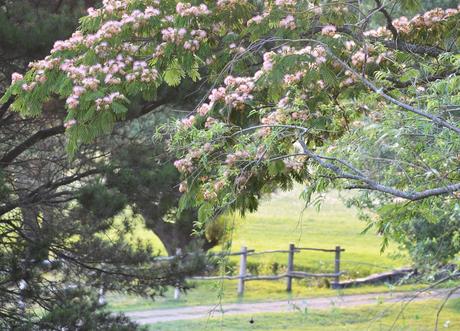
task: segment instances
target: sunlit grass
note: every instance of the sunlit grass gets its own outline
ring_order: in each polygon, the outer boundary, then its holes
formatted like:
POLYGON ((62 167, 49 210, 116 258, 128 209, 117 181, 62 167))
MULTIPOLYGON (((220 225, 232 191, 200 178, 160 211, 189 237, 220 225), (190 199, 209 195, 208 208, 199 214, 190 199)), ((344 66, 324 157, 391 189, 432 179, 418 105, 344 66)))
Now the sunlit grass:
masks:
MULTIPOLYGON (((208 319, 158 323, 151 326, 150 330, 162 331, 183 330, 221 330, 225 331, 236 330, 240 331, 249 330, 295 330, 324 331, 349 330, 359 331, 368 330, 390 330, 395 322, 393 330, 415 331, 434 330, 437 311, 441 300, 431 300, 421 303, 413 303, 408 305, 396 322, 395 320, 402 308, 402 304, 379 304, 351 309, 333 309, 326 311, 319 311, 313 310, 288 313, 278 313, 231 316, 223 316, 217 312, 214 316, 208 319)), ((441 312, 439 320, 439 329, 460 330, 460 299, 450 300, 441 312)))
MULTIPOLYGON (((301 190, 298 186, 294 191, 275 194, 270 200, 265 200, 257 213, 251 214, 244 219, 234 217, 237 226, 235 230, 232 246, 234 251, 239 250, 242 245, 259 251, 274 249, 287 249, 290 242, 300 247, 311 247, 332 249, 339 245, 346 250, 342 255, 342 270, 347 271, 354 277, 390 269, 408 264, 408 260, 400 256, 392 258, 398 252, 393 245, 384 254, 380 254, 381 238, 374 233, 361 234, 366 224, 358 219, 356 211, 344 206, 337 193, 330 193, 326 197, 319 212, 313 207, 305 209, 304 203, 299 197, 301 190)), ((307 251, 295 255, 295 265, 302 266, 314 271, 333 271, 334 253, 307 251)), ((275 262, 287 264, 287 254, 278 254, 276 255, 263 255, 259 257, 251 257, 248 261, 262 261, 268 264, 275 262)))
MULTIPOLYGON (((319 212, 313 208, 304 209, 304 203, 299 197, 301 190, 298 186, 293 192, 281 192, 273 195, 271 199, 266 199, 261 205, 258 212, 248 215, 243 219, 239 216, 226 216, 228 223, 236 225, 232 234, 232 251, 237 251, 243 246, 259 251, 277 249, 287 249, 290 242, 300 247, 334 248, 337 244, 346 250, 342 254, 342 264, 341 269, 347 273, 346 277, 354 278, 403 266, 409 263, 405 257, 391 258, 398 251, 392 246, 384 254, 380 253, 381 238, 372 232, 361 234, 365 224, 359 220, 354 210, 346 208, 340 200, 337 193, 328 194, 319 212)), ((211 281, 192 282, 195 286, 178 300, 173 300, 172 290, 166 293, 164 298, 159 298, 154 302, 142 298, 130 296, 109 295, 110 308, 117 310, 130 310, 189 305, 214 304, 220 302, 236 302, 240 299, 236 295, 236 281, 219 282, 211 281)), ((309 285, 310 280, 295 281, 292 294, 286 294, 284 281, 261 281, 247 282, 243 301, 261 301, 327 295, 337 295, 337 291, 329 289, 323 281, 309 285)), ((334 253, 328 253, 307 251, 296 254, 294 263, 297 270, 309 270, 315 272, 333 272, 334 253)), ((272 264, 277 262, 281 267, 287 263, 287 254, 270 254, 266 255, 249 257, 248 264, 259 264, 259 274, 272 274, 272 264)), ((138 238, 152 240, 155 248, 161 248, 159 240, 139 222, 134 229, 132 240, 138 238)), ((357 293, 382 292, 390 290, 386 285, 370 286, 342 291, 346 294, 357 293)), ((236 266, 240 257, 232 257, 230 262, 236 266)), ((407 290, 415 288, 411 285, 397 290, 407 290)), ((215 251, 223 249, 216 246, 215 251)))

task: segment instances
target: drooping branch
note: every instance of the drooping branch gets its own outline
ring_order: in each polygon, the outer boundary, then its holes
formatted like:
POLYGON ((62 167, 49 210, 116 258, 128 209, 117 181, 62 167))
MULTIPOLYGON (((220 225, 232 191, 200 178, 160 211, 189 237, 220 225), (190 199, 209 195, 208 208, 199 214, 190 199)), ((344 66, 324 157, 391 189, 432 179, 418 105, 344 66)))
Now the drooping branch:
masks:
POLYGON ((14 148, 3 155, 3 156, 0 160, 0 168, 3 168, 7 166, 16 158, 29 148, 33 146, 40 141, 41 141, 53 136, 64 133, 65 129, 63 125, 59 125, 51 128, 38 131, 14 148))
POLYGON ((360 182, 366 185, 355 185, 350 188, 369 189, 389 194, 393 196, 402 198, 413 201, 421 200, 433 196, 448 194, 455 192, 460 191, 460 183, 453 184, 417 192, 405 191, 399 190, 382 184, 363 175, 362 172, 348 164, 349 163, 340 162, 353 170, 356 174, 349 173, 332 163, 325 160, 330 159, 331 158, 318 155, 310 150, 302 139, 299 139, 299 143, 301 144, 303 152, 321 166, 333 172, 338 178, 351 180, 360 182))
MULTIPOLYGON (((91 169, 91 170, 65 177, 53 182, 49 182, 38 187, 30 192, 22 198, 19 198, 16 200, 6 204, 0 208, 0 216, 5 214, 19 207, 27 205, 34 204, 44 201, 50 198, 50 197, 47 193, 54 191, 61 187, 74 183, 84 178, 92 176, 96 174, 101 173, 101 169, 91 169)), ((51 197, 56 197, 63 194, 58 193, 51 197)), ((69 192, 63 192, 66 194, 69 192)))
POLYGON ((402 51, 415 54, 422 55, 427 55, 433 57, 437 57, 447 51, 438 47, 425 45, 419 45, 406 42, 397 40, 384 40, 380 42, 382 42, 384 46, 388 48, 402 51))
POLYGON ((345 62, 333 53, 327 46, 323 44, 325 46, 327 53, 331 56, 345 69, 350 71, 356 78, 360 79, 363 84, 373 91, 381 96, 386 100, 396 105, 405 110, 416 114, 429 119, 433 122, 441 126, 460 134, 460 128, 451 124, 445 120, 435 115, 425 112, 418 108, 414 107, 392 97, 384 92, 382 88, 379 88, 369 80, 365 77, 360 74, 345 62))
MULTIPOLYGON (((427 76, 420 79, 419 82, 433 82, 440 79, 444 79, 450 76, 451 75, 455 75, 460 73, 458 70, 454 69, 450 70, 447 70, 434 75, 427 76)), ((411 81, 402 82, 396 79, 388 78, 389 81, 393 83, 393 87, 396 88, 406 88, 412 85, 414 83, 411 81)))
POLYGON ((375 1, 377 5, 377 9, 376 10, 380 11, 384 16, 387 22, 387 27, 391 32, 395 40, 398 39, 398 32, 392 22, 393 20, 388 12, 380 0, 375 0, 375 1))

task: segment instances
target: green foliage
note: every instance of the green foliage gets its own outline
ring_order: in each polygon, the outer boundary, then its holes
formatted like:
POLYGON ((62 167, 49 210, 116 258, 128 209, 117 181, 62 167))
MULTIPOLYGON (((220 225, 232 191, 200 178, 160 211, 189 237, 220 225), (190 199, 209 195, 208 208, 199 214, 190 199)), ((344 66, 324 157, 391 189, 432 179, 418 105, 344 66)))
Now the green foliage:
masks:
POLYGON ((113 217, 122 211, 125 207, 127 203, 126 197, 120 194, 120 192, 112 191, 108 190, 103 184, 97 183, 83 187, 80 191, 78 201, 82 206, 84 208, 91 212, 96 218, 104 219, 113 217))
MULTIPOLYGON (((24 78, 18 77, 8 92, 14 100, 12 108, 26 116, 40 116, 43 105, 53 98, 66 99, 69 150, 75 154, 80 144, 89 144, 113 127, 118 120, 137 114, 129 102, 142 98, 153 99, 153 105, 179 105, 194 114, 165 129, 169 149, 177 156, 176 166, 183 176, 182 190, 187 192, 179 204, 179 215, 189 208, 197 210, 197 225, 202 228, 224 210, 254 211, 263 195, 278 188, 290 189, 296 181, 306 186, 305 198, 331 188, 346 189, 364 189, 362 197, 350 202, 364 209, 368 208, 381 217, 385 243, 393 236, 412 238, 410 224, 426 223, 427 249, 432 251, 431 229, 427 224, 435 218, 457 217, 455 213, 439 215, 431 210, 449 208, 458 197, 458 153, 460 149, 458 108, 460 99, 459 80, 459 9, 435 10, 412 19, 386 20, 385 16, 394 14, 393 10, 411 17, 420 7, 413 1, 401 1, 395 6, 385 3, 383 9, 375 10, 374 3, 367 1, 354 4, 325 1, 312 4, 299 0, 292 4, 254 1, 227 2, 205 1, 206 8, 170 1, 149 1, 110 2, 84 19, 79 32, 65 44, 58 44, 47 59, 34 65, 24 78), (394 227, 387 216, 395 203, 401 203, 395 198, 422 201, 415 210, 405 209, 402 222, 409 226, 394 227)), ((455 236, 449 237, 442 260, 452 256, 457 248, 455 236)), ((136 179, 134 175, 120 172, 120 181, 134 187, 136 179)), ((148 183, 150 174, 140 173, 140 177, 148 183)), ((450 225, 437 229, 448 231, 450 225)))
MULTIPOLYGON (((98 303, 98 299, 93 295, 77 290, 69 290, 61 296, 58 301, 54 302, 45 315, 37 322, 35 327, 31 325, 25 327, 24 330, 54 330, 58 329, 81 330, 97 330, 124 331, 145 330, 128 318, 120 314, 116 315, 104 309, 104 307, 98 303)), ((21 326, 16 329, 21 330, 21 326)))
POLYGON ((164 79, 167 84, 171 86, 177 86, 180 84, 181 80, 185 75, 185 71, 182 68, 177 59, 174 59, 168 66, 165 71, 164 75, 164 79))

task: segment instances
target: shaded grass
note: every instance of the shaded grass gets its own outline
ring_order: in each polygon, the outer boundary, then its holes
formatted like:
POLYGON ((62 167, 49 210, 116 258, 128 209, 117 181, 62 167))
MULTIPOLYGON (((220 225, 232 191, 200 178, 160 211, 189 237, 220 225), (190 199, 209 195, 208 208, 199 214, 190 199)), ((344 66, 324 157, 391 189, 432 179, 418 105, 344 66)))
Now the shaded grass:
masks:
MULTIPOLYGON (((161 308, 169 308, 202 305, 212 305, 228 303, 242 303, 275 301, 284 300, 347 295, 374 293, 387 293, 394 292, 413 291, 423 289, 430 285, 424 284, 410 284, 395 286, 386 284, 372 285, 336 290, 328 288, 309 287, 303 286, 294 280, 293 286, 293 290, 290 294, 285 291, 285 283, 280 281, 270 281, 250 282, 246 283, 246 292, 243 298, 237 296, 236 291, 237 285, 236 281, 226 281, 220 282, 212 281, 200 282, 199 286, 191 290, 185 295, 181 295, 178 300, 173 300, 173 290, 169 290, 163 297, 157 297, 155 301, 136 296, 118 295, 113 294, 109 296, 109 309, 116 311, 136 311, 161 308)), ((460 285, 460 280, 454 281, 447 281, 435 288, 451 288, 460 285)))
MULTIPOLYGON (((390 330, 396 317, 401 309, 401 304, 383 304, 350 309, 333 309, 326 311, 320 311, 314 310, 289 313, 277 313, 233 316, 223 316, 217 313, 210 319, 181 321, 155 324, 150 326, 150 330, 162 331, 183 330, 242 330, 302 330, 319 331, 352 330, 356 331, 367 330, 390 330)), ((436 299, 424 302, 409 304, 397 321, 393 330, 417 331, 430 330, 434 329, 436 314, 440 301, 436 299)), ((460 299, 453 299, 447 304, 440 314, 439 329, 443 329, 460 330, 460 299)))
POLYGON ((109 305, 109 309, 116 311, 136 311, 160 308, 169 308, 186 306, 207 305, 214 305, 222 303, 247 303, 252 302, 285 300, 305 298, 347 295, 371 293, 387 293, 393 291, 411 291, 427 287, 423 284, 409 285, 404 285, 395 287, 383 284, 381 285, 359 287, 339 290, 335 290, 328 288, 311 287, 303 286, 294 281, 293 286, 293 290, 290 294, 285 291, 285 283, 280 281, 268 281, 248 282, 246 285, 246 290, 244 298, 238 297, 236 293, 237 284, 236 281, 213 282, 209 281, 205 282, 200 282, 196 288, 189 291, 186 295, 182 295, 178 300, 173 300, 173 290, 168 290, 163 297, 157 297, 155 301, 135 296, 120 295, 112 294, 108 296, 109 305))

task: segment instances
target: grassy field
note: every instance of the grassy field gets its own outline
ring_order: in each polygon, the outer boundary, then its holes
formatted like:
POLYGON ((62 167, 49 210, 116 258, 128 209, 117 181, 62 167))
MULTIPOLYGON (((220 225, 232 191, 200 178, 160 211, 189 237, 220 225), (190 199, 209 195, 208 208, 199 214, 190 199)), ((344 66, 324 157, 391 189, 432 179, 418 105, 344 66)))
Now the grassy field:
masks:
MULTIPOLYGON (((393 258, 398 252, 394 247, 390 247, 384 254, 380 254, 381 237, 372 233, 360 234, 366 225, 358 219, 355 211, 344 206, 336 193, 328 194, 319 212, 313 207, 304 210, 304 203, 299 197, 301 189, 297 187, 294 191, 275 194, 261 205, 258 212, 248 215, 244 220, 236 216, 228 220, 236 224, 231 248, 236 252, 242 245, 258 251, 274 249, 287 249, 290 242, 300 247, 312 247, 333 249, 337 244, 346 250, 342 255, 342 270, 347 271, 350 277, 357 277, 404 265, 409 262, 403 257, 399 256, 393 258)), ((333 271, 334 254, 330 253, 305 251, 295 255, 295 265, 300 268, 312 271, 333 271)), ((271 254, 248 258, 248 263, 255 262, 265 262, 268 266, 274 262, 287 264, 287 254, 271 254)))
MULTIPOLYGON (((286 249, 291 242, 300 247, 334 248, 338 244, 346 250, 342 255, 342 270, 348 273, 345 277, 358 277, 409 264, 405 257, 399 256, 395 258, 397 252, 392 246, 385 254, 380 254, 380 238, 373 233, 361 234, 364 224, 356 217, 356 212, 345 207, 339 199, 337 194, 332 193, 327 196, 319 213, 313 208, 304 209, 304 204, 299 197, 301 190, 298 188, 291 192, 281 192, 264 201, 257 212, 249 215, 244 219, 238 216, 227 216, 227 221, 236 225, 232 235, 232 251, 238 251, 242 245, 257 251, 277 249, 286 249)), ((212 304, 219 302, 258 301, 329 295, 337 295, 337 291, 327 288, 324 282, 310 284, 310 280, 295 281, 292 294, 285 293, 285 281, 277 281, 247 282, 244 300, 236 297, 236 281, 208 281, 191 283, 196 286, 176 301, 172 299, 172 291, 168 291, 163 298, 159 298, 154 302, 139 297, 112 295, 108 296, 111 308, 115 310, 130 310, 189 305, 212 304)), ((295 270, 302 270, 332 272, 334 256, 332 253, 313 252, 309 251, 295 254, 295 270)), ((257 266, 260 274, 271 274, 274 263, 278 263, 281 267, 286 264, 287 254, 271 254, 248 258, 248 267, 257 266)), ((375 287, 371 286, 345 290, 339 293, 347 294, 389 291, 389 287, 382 285, 375 287)), ((154 241, 159 248, 158 239, 150 232, 138 226, 135 232, 135 236, 154 241)), ((417 286, 406 286, 396 290, 410 290, 417 286)), ((229 264, 237 265, 238 257, 234 257, 229 264)), ((216 251, 221 250, 217 246, 216 251)))
MULTIPOLYGON (((305 298, 335 296, 370 293, 387 293, 393 291, 410 291, 425 288, 426 284, 391 286, 385 285, 365 286, 340 290, 335 290, 328 288, 309 287, 298 283, 294 283, 292 292, 288 294, 285 290, 285 283, 272 281, 247 282, 244 298, 238 297, 236 293, 237 286, 235 281, 215 282, 208 281, 199 283, 197 287, 189 291, 186 295, 182 295, 178 300, 174 300, 173 295, 173 291, 169 290, 163 297, 157 297, 155 301, 135 296, 117 295, 113 294, 108 296, 110 304, 109 308, 114 311, 136 311, 161 308, 171 308, 185 306, 208 305, 214 305, 222 303, 252 302, 285 300, 305 298)), ((458 285, 456 282, 449 285, 458 285)))
MULTIPOLYGON (((290 313, 262 314, 231 316, 222 316, 218 313, 206 320, 194 320, 165 323, 159 323, 151 326, 149 330, 162 331, 186 330, 190 331, 215 330, 229 331, 260 330, 295 330, 324 331, 349 330, 360 331, 369 330, 394 330, 415 331, 434 330, 436 315, 440 302, 435 300, 421 303, 412 303, 405 308, 399 318, 394 322, 402 308, 402 304, 380 304, 362 307, 358 309, 334 309, 327 311, 301 311, 290 313)), ((442 311, 439 318, 439 329, 460 330, 460 298, 449 301, 442 311)))

